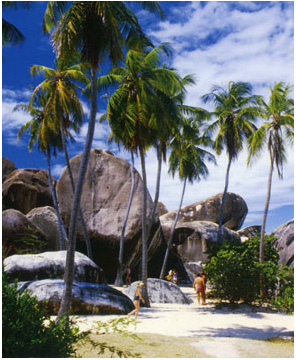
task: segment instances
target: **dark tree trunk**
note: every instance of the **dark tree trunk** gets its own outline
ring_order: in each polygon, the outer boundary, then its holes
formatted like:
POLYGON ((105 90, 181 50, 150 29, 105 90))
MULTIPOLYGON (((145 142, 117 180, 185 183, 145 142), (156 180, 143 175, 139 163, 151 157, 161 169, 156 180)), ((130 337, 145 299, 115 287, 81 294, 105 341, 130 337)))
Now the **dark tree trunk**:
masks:
POLYGON ((174 233, 177 222, 179 218, 180 212, 182 205, 184 197, 187 179, 185 177, 184 181, 182 193, 180 202, 178 210, 173 224, 171 230, 169 238, 165 255, 161 271, 160 275, 160 279, 164 279, 166 271, 166 268, 168 260, 170 250, 172 243, 174 233))
POLYGON ((51 171, 50 150, 48 148, 46 151, 46 156, 48 167, 48 179, 49 185, 51 192, 52 195, 54 208, 57 216, 58 222, 58 228, 59 238, 60 250, 64 250, 65 248, 65 242, 67 242, 67 237, 63 222, 59 211, 58 203, 55 190, 52 182, 51 173, 51 171))
POLYGON ((132 203, 135 188, 135 184, 134 163, 134 156, 132 150, 131 152, 131 186, 129 199, 127 209, 126 215, 122 230, 120 241, 120 245, 118 263, 117 274, 116 279, 114 285, 117 286, 122 286, 123 284, 122 276, 123 264, 124 244, 125 238, 124 238, 128 220, 129 215, 132 203))
POLYGON ((223 240, 223 220, 226 197, 229 183, 229 178, 230 168, 232 160, 231 156, 229 155, 225 181, 225 186, 222 198, 221 206, 220 211, 219 220, 218 235, 217 242, 221 244, 223 240))
POLYGON ((150 308, 150 303, 148 294, 148 290, 147 281, 148 277, 147 262, 148 262, 147 255, 148 257, 147 250, 147 184, 145 164, 145 156, 144 152, 142 148, 140 148, 140 154, 142 173, 143 184, 142 205, 142 280, 144 284, 143 291, 143 297, 145 301, 145 306, 150 308))
POLYGON ((59 322, 59 318, 65 316, 69 316, 70 309, 71 305, 73 281, 74 280, 76 239, 78 212, 85 176, 87 169, 91 148, 95 127, 95 121, 97 110, 97 98, 96 75, 96 69, 92 67, 91 72, 91 108, 89 120, 88 130, 85 147, 82 156, 74 197, 72 205, 69 229, 69 235, 67 253, 65 273, 64 279, 65 283, 65 288, 57 319, 59 322))

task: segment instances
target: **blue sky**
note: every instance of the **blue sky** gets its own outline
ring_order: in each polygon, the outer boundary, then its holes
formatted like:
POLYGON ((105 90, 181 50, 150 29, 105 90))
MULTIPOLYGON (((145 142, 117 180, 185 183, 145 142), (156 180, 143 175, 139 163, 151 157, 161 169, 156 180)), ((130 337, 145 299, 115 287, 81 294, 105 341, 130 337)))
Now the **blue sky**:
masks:
MULTIPOLYGON (((205 106, 201 101, 201 96, 210 91, 213 85, 225 85, 230 81, 248 81, 253 85, 254 93, 268 97, 269 87, 280 80, 293 84, 294 78, 294 21, 293 16, 294 10, 293 1, 251 2, 240 1, 234 2, 206 2, 168 1, 159 3, 167 15, 166 19, 162 21, 156 16, 141 10, 136 10, 142 26, 155 43, 170 42, 174 49, 171 65, 183 76, 187 74, 194 74, 198 82, 188 90, 187 103, 194 106, 205 106)), ((28 114, 12 111, 16 104, 28 102, 28 98, 33 88, 43 78, 31 79, 29 72, 30 66, 36 64, 53 67, 54 55, 48 37, 42 34, 42 19, 46 3, 37 1, 30 10, 3 10, 3 17, 18 27, 26 37, 26 41, 20 46, 4 48, 2 62, 2 155, 13 161, 18 168, 47 168, 44 158, 36 149, 30 154, 27 149, 27 141, 25 137, 18 143, 16 139, 17 129, 29 119, 28 114)), ((249 210, 244 226, 261 223, 266 194, 267 176, 269 164, 266 153, 248 169, 246 165, 246 153, 245 150, 231 168, 229 191, 240 194, 247 203, 249 210)), ((268 232, 294 217, 294 152, 291 148, 288 153, 288 161, 284 169, 284 179, 280 180, 274 175, 270 208, 267 226, 268 232)), ((223 191, 227 157, 223 154, 217 158, 218 166, 209 166, 210 174, 207 179, 188 186, 185 194, 184 205, 190 204, 223 191)), ((172 179, 164 165, 162 175, 160 199, 170 210, 177 209, 181 192, 181 183, 178 178, 172 179)), ((108 148, 128 161, 129 155, 106 143, 109 132, 108 125, 97 125, 93 144, 93 148, 108 148)), ((156 159, 153 149, 147 155, 148 186, 151 194, 154 194, 156 170, 156 159)), ((70 146, 70 153, 72 157, 82 151, 87 128, 85 123, 79 135, 75 135, 76 143, 70 146)), ((53 162, 53 172, 57 180, 66 164, 61 153, 53 162)), ((100 101, 98 118, 104 112, 106 105, 100 101)), ((90 112, 87 102, 83 104, 86 115, 90 112)), ((138 159, 136 165, 140 172, 140 163, 138 159)))

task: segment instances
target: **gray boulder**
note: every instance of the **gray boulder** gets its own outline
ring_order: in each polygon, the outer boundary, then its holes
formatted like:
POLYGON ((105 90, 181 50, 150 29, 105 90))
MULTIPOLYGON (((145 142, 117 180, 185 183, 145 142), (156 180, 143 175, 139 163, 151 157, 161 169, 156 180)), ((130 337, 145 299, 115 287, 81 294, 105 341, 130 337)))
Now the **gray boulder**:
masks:
POLYGON ((11 161, 4 157, 2 157, 2 183, 3 183, 9 174, 16 169, 15 166, 15 164, 11 161))
MULTIPOLYGON (((70 312, 73 314, 83 314, 87 315, 100 314, 126 314, 135 308, 134 307, 133 302, 125 295, 119 291, 107 285, 87 283, 74 281, 72 293, 73 294, 70 312)), ((50 314, 57 314, 59 309, 64 289, 64 281, 59 279, 46 279, 44 280, 21 283, 18 284, 18 291, 26 290, 30 291, 38 300, 40 302, 46 301, 47 308, 50 314)))
MULTIPOLYGON (((148 278, 148 284, 147 282, 148 289, 148 293, 149 299, 151 303, 162 303, 183 304, 188 304, 193 301, 185 295, 178 286, 168 281, 157 279, 152 278, 148 278)), ((134 282, 128 287, 123 289, 123 293, 127 295, 131 299, 133 300, 137 285, 140 282, 134 282)))
MULTIPOLYGON (((26 281, 53 278, 62 278, 65 271, 66 251, 57 251, 55 252, 47 252, 38 254, 14 255, 7 257, 4 261, 4 270, 10 279, 17 279, 20 281, 26 281)), ((100 283, 105 283, 105 279, 103 271, 91 260, 86 255, 76 252, 75 255, 75 262, 74 279, 81 282, 100 283)))
POLYGON ((45 234, 30 221, 24 214, 17 210, 9 209, 2 212, 2 241, 5 257, 21 251, 25 253, 40 252, 47 250, 47 242, 45 234))
MULTIPOLYGON (((26 214, 35 207, 49 206, 53 206, 52 198, 49 186, 47 173, 45 170, 31 169, 17 169, 9 174, 4 182, 2 187, 3 209, 15 209, 20 211, 24 214, 26 214)), ((53 181, 55 183, 54 178, 53 181)))
POLYGON ((279 254, 279 263, 284 264, 290 266, 294 266, 294 219, 293 219, 275 229, 271 234, 277 237, 277 239, 275 242, 275 247, 279 254))
POLYGON ((39 207, 34 209, 29 212, 26 216, 29 220, 45 234, 49 246, 51 250, 56 251, 60 249, 59 239, 58 226, 58 222, 55 210, 49 206, 39 207))
MULTIPOLYGON (((220 193, 204 200, 181 208, 180 216, 178 221, 181 223, 187 223, 195 221, 209 221, 218 224, 219 220, 220 210, 222 198, 222 193, 220 193)), ((239 230, 243 223, 247 214, 248 210, 246 203, 239 195, 232 193, 227 193, 223 221, 223 226, 232 230, 239 230)), ((170 230, 177 211, 175 210, 160 217, 161 224, 164 235, 167 240, 169 238, 170 230)))
MULTIPOLYGON (((130 164, 124 160, 107 151, 95 149, 91 151, 81 199, 81 207, 91 240, 94 259, 104 270, 109 283, 115 280, 121 232, 126 213, 130 193, 131 183, 130 164)), ((141 237, 141 216, 143 183, 139 173, 135 170, 135 190, 131 209, 125 235, 125 249, 123 262, 132 268, 133 273, 137 272, 140 263, 141 253, 140 241, 141 237)), ((61 214, 66 224, 69 224, 73 196, 67 170, 65 170, 57 183, 57 193, 61 214)), ((158 217, 156 217, 151 238, 149 240, 148 247, 150 247, 149 256, 150 261, 157 252, 162 241, 160 232, 157 233, 156 238, 152 235, 160 228, 158 217)), ((81 160, 81 154, 70 160, 74 180, 76 182, 81 160)), ((81 227, 79 223, 78 232, 77 250, 84 252, 84 240, 81 227)), ((148 194, 147 207, 150 214, 153 202, 148 194)))
MULTIPOLYGON (((178 224, 175 231, 173 241, 173 245, 181 259, 186 270, 187 274, 192 282, 196 276, 202 269, 202 264, 208 260, 208 256, 206 253, 208 250, 209 243, 217 242, 218 230, 218 225, 212 222, 206 221, 191 221, 193 222, 182 223, 178 224)), ((235 232, 223 227, 223 238, 229 240, 236 242, 240 242, 240 236, 235 232)))
POLYGON ((157 207, 157 211, 159 215, 160 216, 161 216, 168 213, 169 212, 165 205, 161 202, 158 202, 157 207))
POLYGON ((245 228, 241 229, 237 231, 238 235, 242 238, 251 238, 259 235, 260 237, 261 230, 261 226, 259 225, 253 225, 245 228))

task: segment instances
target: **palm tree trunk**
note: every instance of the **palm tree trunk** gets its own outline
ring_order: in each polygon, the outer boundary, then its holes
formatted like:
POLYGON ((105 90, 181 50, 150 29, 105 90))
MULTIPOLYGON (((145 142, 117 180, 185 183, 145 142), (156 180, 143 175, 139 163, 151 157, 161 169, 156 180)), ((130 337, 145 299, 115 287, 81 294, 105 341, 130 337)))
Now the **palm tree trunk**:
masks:
MULTIPOLYGON (((62 141, 63 148, 66 161, 67 167, 68 172, 73 194, 75 194, 75 185, 72 172, 70 163, 69 158, 66 142, 65 134, 61 121, 60 122, 60 129, 62 141)), ((79 213, 80 220, 82 227, 85 240, 87 248, 87 254, 89 258, 93 260, 93 256, 90 241, 87 230, 86 224, 84 220, 83 215, 81 208, 80 204, 78 209, 79 213)))
POLYGON ((140 146, 140 154, 142 173, 143 184, 142 205, 142 280, 144 284, 143 291, 143 297, 145 301, 145 306, 150 308, 150 303, 148 293, 147 278, 148 280, 147 261, 148 263, 147 255, 148 257, 147 250, 147 184, 145 164, 145 157, 143 149, 140 146))
POLYGON ((261 229, 260 243, 259 254, 259 262, 262 263, 264 262, 264 240, 265 232, 267 217, 269 206, 271 194, 272 177, 273 173, 273 167, 274 159, 273 155, 270 155, 270 162, 271 160, 268 180, 267 195, 265 203, 264 211, 261 229))
POLYGON ((55 209, 58 221, 58 230, 59 236, 60 250, 64 250, 65 248, 65 239, 67 243, 67 237, 65 229, 60 214, 55 190, 52 182, 51 173, 51 171, 50 150, 48 148, 46 151, 46 156, 48 167, 48 180, 53 200, 53 204, 55 209))
POLYGON ((73 201, 72 205, 69 229, 69 236, 64 280, 65 282, 65 288, 57 319, 58 322, 60 317, 69 315, 72 297, 72 289, 74 280, 76 239, 78 212, 85 176, 87 169, 90 153, 95 127, 95 121, 97 110, 97 98, 96 75, 96 68, 91 68, 91 108, 88 129, 84 151, 82 157, 73 201))
POLYGON ((160 275, 160 279, 164 279, 165 276, 167 263, 170 250, 172 242, 175 229, 177 222, 179 218, 180 212, 182 205, 184 197, 187 179, 186 177, 184 180, 184 181, 182 193, 180 202, 178 210, 173 224, 171 230, 169 238, 165 255, 161 271, 160 275))
POLYGON ((123 263, 124 243, 124 238, 128 220, 129 215, 133 198, 135 188, 135 184, 134 163, 134 158, 133 151, 131 151, 131 186, 129 199, 127 209, 126 215, 121 234, 120 243, 120 244, 117 273, 116 279, 114 285, 117 286, 122 286, 123 284, 122 277, 123 263))
POLYGON ((226 198, 229 182, 229 176, 231 163, 232 159, 230 155, 229 155, 225 181, 225 186, 222 198, 221 206, 220 211, 219 222, 218 233, 217 242, 221 244, 223 240, 223 226, 222 228, 224 212, 226 198))

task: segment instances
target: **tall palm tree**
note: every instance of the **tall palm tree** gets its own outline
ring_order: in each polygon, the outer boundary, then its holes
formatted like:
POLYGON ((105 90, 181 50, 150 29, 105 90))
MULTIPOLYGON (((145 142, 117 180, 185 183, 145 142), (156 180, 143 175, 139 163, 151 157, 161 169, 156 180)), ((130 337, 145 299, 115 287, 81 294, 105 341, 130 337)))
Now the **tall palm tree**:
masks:
POLYGON ((53 151, 54 156, 56 156, 58 150, 62 149, 61 135, 53 131, 48 124, 50 120, 45 113, 44 109, 46 104, 46 97, 39 95, 38 98, 38 107, 28 106, 24 104, 20 104, 15 107, 15 110, 20 110, 28 112, 32 118, 18 130, 18 140, 22 136, 24 132, 30 131, 30 137, 28 147, 30 152, 37 141, 38 150, 44 153, 47 159, 48 171, 48 180, 58 221, 58 230, 59 234, 60 250, 64 250, 67 237, 62 219, 60 215, 56 194, 52 181, 51 170, 51 148, 53 151))
POLYGON ((64 58, 72 54, 79 53, 82 62, 86 62, 90 65, 91 71, 91 106, 87 136, 85 147, 83 152, 71 211, 71 215, 69 229, 69 244, 67 253, 65 277, 65 292, 63 296, 58 318, 69 313, 71 302, 72 290, 74 275, 74 257, 75 253, 78 210, 85 176, 89 159, 95 126, 95 120, 97 112, 97 69, 107 56, 113 64, 123 58, 123 48, 126 43, 129 46, 135 45, 141 40, 146 39, 134 14, 122 1, 115 2, 111 1, 95 1, 87 2, 75 1, 67 11, 61 15, 61 12, 55 4, 59 2, 53 2, 51 9, 46 15, 44 28, 50 29, 57 24, 57 28, 54 31, 52 37, 54 47, 60 58, 64 58))
POLYGON ((271 194, 272 176, 275 167, 281 180, 283 177, 283 165, 286 160, 286 144, 291 144, 294 139, 294 99, 289 97, 291 92, 291 88, 292 87, 282 82, 280 82, 275 84, 273 88, 270 89, 270 95, 268 103, 261 99, 262 112, 262 116, 265 120, 258 130, 251 136, 248 142, 249 144, 249 155, 247 160, 248 166, 252 157, 258 156, 267 145, 270 158, 270 168, 268 177, 267 194, 262 222, 260 241, 259 262, 264 263, 264 239, 266 223, 270 200, 271 194))
POLYGON ((261 114, 261 110, 258 104, 260 97, 252 94, 252 87, 249 83, 241 82, 229 82, 226 90, 220 87, 215 87, 212 92, 203 96, 204 103, 211 102, 216 106, 213 114, 216 119, 205 131, 210 134, 214 131, 218 130, 214 145, 217 154, 220 155, 225 147, 228 157, 228 163, 226 172, 224 192, 223 193, 220 211, 218 234, 218 242, 222 243, 222 229, 224 210, 227 191, 228 190, 230 169, 232 162, 237 159, 240 152, 243 148, 244 141, 257 129, 253 121, 261 114))
POLYGON ((178 171, 179 177, 183 182, 183 186, 182 193, 178 209, 171 229, 166 251, 160 275, 161 280, 165 277, 167 263, 175 229, 178 220, 184 197, 187 181, 192 183, 196 180, 200 180, 202 176, 205 178, 208 174, 208 170, 206 165, 206 161, 213 162, 215 163, 215 157, 203 148, 211 145, 211 139, 207 136, 201 134, 201 129, 202 123, 201 119, 187 118, 183 116, 183 124, 180 133, 177 132, 171 143, 171 152, 169 158, 169 172, 171 172, 174 178, 175 173, 178 171))
MULTIPOLYGON (((158 121, 162 120, 164 125, 170 118, 170 127, 176 126, 176 114, 178 114, 175 102, 172 99, 172 95, 183 88, 181 79, 174 71, 167 68, 158 66, 161 54, 169 54, 170 48, 167 44, 162 44, 157 47, 149 51, 140 51, 130 50, 127 54, 124 67, 119 67, 113 68, 107 76, 99 79, 100 86, 119 83, 119 87, 110 98, 107 110, 109 123, 113 133, 124 142, 125 146, 131 151, 140 154, 143 185, 142 208, 142 280, 146 285, 144 289, 143 294, 147 306, 149 306, 149 301, 147 289, 147 239, 148 235, 147 212, 147 181, 145 163, 145 154, 147 149, 154 144, 158 135, 157 130, 159 127, 158 121)), ((169 124, 167 123, 166 128, 168 128, 169 124)))
MULTIPOLYGON (((34 104, 36 96, 40 93, 46 93, 48 96, 44 111, 46 116, 50 112, 51 118, 50 126, 54 129, 55 127, 59 129, 60 133, 70 181, 73 193, 75 193, 75 185, 68 154, 66 138, 69 133, 69 128, 73 128, 74 131, 79 131, 84 115, 82 107, 77 92, 78 89, 83 90, 77 83, 87 84, 88 80, 84 73, 85 71, 85 66, 79 65, 70 66, 60 61, 56 61, 56 69, 38 65, 31 66, 31 75, 43 74, 45 80, 36 87, 33 92, 30 101, 30 105, 34 104)), ((79 219, 81 223, 84 236, 87 248, 87 253, 89 258, 93 259, 90 241, 80 205, 79 206, 79 219)))

